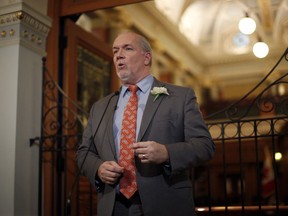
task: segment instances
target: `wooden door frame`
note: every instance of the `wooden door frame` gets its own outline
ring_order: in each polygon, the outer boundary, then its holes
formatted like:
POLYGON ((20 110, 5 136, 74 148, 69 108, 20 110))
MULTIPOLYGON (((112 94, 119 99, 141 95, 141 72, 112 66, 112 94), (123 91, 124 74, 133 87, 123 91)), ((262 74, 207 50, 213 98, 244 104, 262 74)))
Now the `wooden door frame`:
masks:
POLYGON ((90 11, 112 7, 130 4, 143 2, 146 1, 152 1, 150 0, 120 0, 122 1, 116 0, 86 0, 76 1, 76 2, 72 0, 62 0, 61 3, 61 7, 60 16, 68 16, 70 15, 82 13, 90 11))
MULTIPOLYGON (((67 39, 67 48, 65 49, 65 53, 64 76, 65 74, 64 88, 67 93, 72 99, 76 99, 76 92, 74 87, 70 87, 71 83, 75 84, 77 80, 77 67, 78 69, 77 60, 78 53, 77 49, 77 45, 80 45, 92 52, 98 55, 102 58, 111 60, 111 70, 113 70, 112 61, 112 49, 106 44, 100 41, 90 33, 87 32, 77 25, 72 21, 68 19, 65 22, 65 36, 67 39)), ((111 72, 111 84, 115 78, 111 72)))

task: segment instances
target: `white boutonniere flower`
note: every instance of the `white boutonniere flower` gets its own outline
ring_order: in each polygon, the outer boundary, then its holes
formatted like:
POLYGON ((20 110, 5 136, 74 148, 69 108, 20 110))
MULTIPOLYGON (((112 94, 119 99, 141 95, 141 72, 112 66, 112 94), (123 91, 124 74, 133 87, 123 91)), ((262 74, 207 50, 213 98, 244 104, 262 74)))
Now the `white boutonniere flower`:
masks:
POLYGON ((151 94, 155 96, 154 100, 152 101, 155 101, 159 96, 163 94, 168 95, 169 95, 169 94, 166 88, 164 87, 155 87, 151 90, 151 94))

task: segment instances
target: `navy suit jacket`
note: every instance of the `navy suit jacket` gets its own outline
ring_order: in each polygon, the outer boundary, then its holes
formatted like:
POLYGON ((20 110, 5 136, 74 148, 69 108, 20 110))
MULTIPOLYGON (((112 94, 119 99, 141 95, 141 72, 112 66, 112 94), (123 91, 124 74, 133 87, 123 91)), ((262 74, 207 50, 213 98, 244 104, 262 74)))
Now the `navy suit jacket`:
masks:
MULTIPOLYGON (((212 158, 215 150, 215 146, 200 112, 194 91, 190 88, 177 86, 161 82, 154 78, 153 87, 166 87, 170 95, 161 95, 154 101, 154 95, 150 94, 145 108, 137 141, 154 141, 166 145, 169 154, 170 162, 169 167, 165 164, 142 164, 139 159, 135 157, 136 170, 138 190, 141 200, 144 213, 145 216, 188 216, 195 215, 192 186, 191 180, 189 177, 189 172, 191 168, 212 158)), ((105 161, 117 160, 113 132, 113 116, 117 102, 118 97, 111 94, 95 103, 91 109, 88 125, 85 129, 83 135, 83 141, 78 150, 77 155, 77 161, 80 166, 90 145, 90 139, 94 134, 99 125, 99 128, 84 164, 82 171, 84 175, 88 177, 91 183, 95 186, 95 176, 100 165, 105 161), (99 122, 110 99, 110 102, 100 126, 99 122)), ((116 189, 115 185, 101 184, 97 184, 98 193, 97 195, 98 201, 97 216, 108 216, 112 215, 115 199, 116 189)))

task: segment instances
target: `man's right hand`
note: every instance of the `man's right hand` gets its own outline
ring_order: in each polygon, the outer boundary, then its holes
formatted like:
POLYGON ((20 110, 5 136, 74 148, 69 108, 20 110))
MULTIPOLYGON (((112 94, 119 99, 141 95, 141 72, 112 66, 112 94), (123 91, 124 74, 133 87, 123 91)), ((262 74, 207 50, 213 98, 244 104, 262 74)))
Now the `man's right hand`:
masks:
POLYGON ((118 180, 121 175, 122 177, 123 171, 124 173, 124 168, 120 166, 114 161, 106 161, 100 165, 98 171, 98 176, 103 183, 109 184, 113 184, 117 183, 118 180))

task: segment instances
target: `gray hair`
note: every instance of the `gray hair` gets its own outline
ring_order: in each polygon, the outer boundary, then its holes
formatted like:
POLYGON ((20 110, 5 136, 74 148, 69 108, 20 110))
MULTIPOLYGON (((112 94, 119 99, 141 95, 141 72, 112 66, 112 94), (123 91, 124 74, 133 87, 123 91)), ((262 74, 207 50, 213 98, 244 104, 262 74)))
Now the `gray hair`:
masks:
POLYGON ((138 35, 139 37, 139 42, 141 47, 143 51, 151 54, 151 60, 149 64, 151 67, 152 63, 152 50, 151 46, 149 42, 144 36, 140 35, 138 35))

